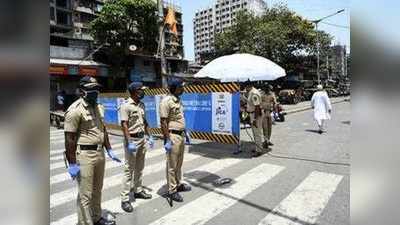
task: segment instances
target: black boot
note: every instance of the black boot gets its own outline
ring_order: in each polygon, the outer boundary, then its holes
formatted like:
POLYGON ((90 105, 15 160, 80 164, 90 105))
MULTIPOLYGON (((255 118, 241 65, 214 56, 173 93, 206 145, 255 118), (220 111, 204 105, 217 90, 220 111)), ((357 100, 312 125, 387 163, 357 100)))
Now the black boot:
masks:
POLYGON ((138 193, 134 193, 134 196, 137 200, 137 198, 146 199, 151 199, 152 197, 152 195, 147 193, 143 190, 144 191, 142 191, 138 193))
POLYGON ((177 189, 178 192, 186 192, 191 191, 191 186, 190 186, 186 184, 183 183, 179 185, 177 189))
POLYGON ((115 221, 109 221, 103 218, 100 218, 100 220, 93 224, 96 225, 114 225, 116 224, 115 221))
POLYGON ((128 201, 124 202, 121 203, 121 208, 126 212, 131 213, 129 212, 133 212, 133 208, 130 202, 128 201))
POLYGON ((179 202, 183 202, 183 198, 178 192, 174 192, 174 193, 169 194, 169 198, 174 201, 179 202))

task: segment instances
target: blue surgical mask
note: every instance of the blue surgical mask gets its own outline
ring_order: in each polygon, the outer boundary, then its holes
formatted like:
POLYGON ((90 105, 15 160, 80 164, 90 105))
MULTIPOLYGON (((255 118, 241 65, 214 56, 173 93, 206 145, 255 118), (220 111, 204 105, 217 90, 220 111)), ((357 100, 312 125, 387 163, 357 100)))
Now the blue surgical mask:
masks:
POLYGON ((85 99, 88 103, 93 105, 97 103, 97 99, 99 94, 99 91, 97 90, 92 90, 90 91, 84 91, 84 97, 85 99))

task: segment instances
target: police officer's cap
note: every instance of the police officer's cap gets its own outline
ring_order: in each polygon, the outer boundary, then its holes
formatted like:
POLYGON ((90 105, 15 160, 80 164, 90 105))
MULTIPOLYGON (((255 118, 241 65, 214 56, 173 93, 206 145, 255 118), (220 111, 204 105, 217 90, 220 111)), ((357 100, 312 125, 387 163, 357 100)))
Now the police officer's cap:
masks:
POLYGON ((136 90, 142 89, 142 90, 146 88, 144 87, 142 82, 131 82, 133 83, 129 84, 128 89, 129 92, 132 92, 136 90))
POLYGON ((179 87, 183 87, 184 84, 183 79, 175 77, 171 78, 168 81, 168 85, 171 86, 179 87))
POLYGON ((84 76, 86 77, 81 78, 79 85, 80 85, 80 88, 85 89, 94 89, 98 88, 97 89, 102 87, 97 81, 94 77, 88 76, 84 76))

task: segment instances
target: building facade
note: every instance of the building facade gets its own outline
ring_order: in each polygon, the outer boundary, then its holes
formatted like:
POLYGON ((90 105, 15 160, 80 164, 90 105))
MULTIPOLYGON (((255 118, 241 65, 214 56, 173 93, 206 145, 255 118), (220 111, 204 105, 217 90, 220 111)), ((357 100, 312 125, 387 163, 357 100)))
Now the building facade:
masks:
MULTIPOLYGON (((147 55, 142 53, 129 55, 129 62, 131 62, 129 75, 114 73, 111 71, 110 66, 102 63, 93 61, 91 56, 98 47, 95 43, 93 38, 90 34, 89 27, 90 22, 97 17, 107 0, 49 0, 50 14, 50 62, 49 73, 52 99, 58 91, 64 90, 71 99, 76 96, 76 88, 81 77, 85 75, 95 76, 103 85, 107 91, 112 91, 125 86, 127 82, 140 79, 149 86, 161 86, 160 59, 152 55, 147 55)), ((170 31, 166 29, 164 35, 166 46, 167 70, 170 74, 181 73, 187 70, 187 61, 184 60, 182 10, 178 5, 167 2, 164 2, 164 15, 166 15, 168 8, 174 8, 177 24, 178 36, 176 39, 170 31)), ((53 106, 54 98, 50 105, 53 106)))
POLYGON ((235 23, 235 18, 238 11, 242 10, 250 12, 257 16, 261 15, 265 10, 267 8, 267 4, 262 0, 217 0, 213 5, 207 8, 197 11, 193 20, 194 44, 195 62, 201 64, 201 59, 200 55, 203 53, 209 53, 214 51, 214 42, 215 34, 222 32, 231 26, 235 23))

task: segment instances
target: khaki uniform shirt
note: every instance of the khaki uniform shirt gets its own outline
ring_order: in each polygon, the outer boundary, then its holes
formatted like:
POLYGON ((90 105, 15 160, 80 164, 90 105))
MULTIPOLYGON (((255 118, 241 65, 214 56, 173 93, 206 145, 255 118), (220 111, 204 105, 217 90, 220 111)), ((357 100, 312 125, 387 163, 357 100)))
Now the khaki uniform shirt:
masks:
POLYGON ((277 103, 276 97, 274 93, 272 92, 268 93, 262 92, 262 98, 261 109, 262 109, 266 111, 272 112, 274 108, 273 108, 277 103))
POLYGON ((128 98, 128 100, 123 104, 122 105, 120 110, 121 116, 121 121, 127 121, 128 123, 128 129, 130 134, 134 134, 142 132, 145 132, 145 107, 143 103, 139 101, 140 102, 135 102, 132 98, 128 98))
POLYGON ((159 111, 161 119, 162 118, 167 118, 168 120, 168 126, 170 130, 176 130, 180 131, 185 129, 185 122, 183 110, 183 106, 180 100, 176 97, 172 95, 166 95, 168 96, 164 97, 160 103, 160 107, 159 111))
POLYGON ((72 132, 77 133, 78 141, 77 139, 77 144, 84 145, 104 145, 104 108, 102 105, 98 104, 94 106, 89 105, 82 97, 73 103, 68 109, 65 114, 65 118, 64 127, 65 132, 72 132))
POLYGON ((255 111, 255 106, 260 106, 261 104, 261 95, 260 91, 253 87, 250 91, 247 98, 247 112, 249 112, 251 113, 255 111))

